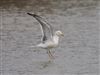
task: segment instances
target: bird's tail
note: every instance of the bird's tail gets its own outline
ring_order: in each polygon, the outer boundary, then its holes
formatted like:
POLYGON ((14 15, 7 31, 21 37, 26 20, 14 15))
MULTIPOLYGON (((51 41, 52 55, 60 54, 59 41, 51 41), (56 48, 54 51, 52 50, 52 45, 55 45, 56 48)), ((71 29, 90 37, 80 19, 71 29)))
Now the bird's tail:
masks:
POLYGON ((29 46, 32 48, 37 48, 37 46, 29 46))
POLYGON ((41 42, 40 44, 34 45, 36 46, 30 46, 33 48, 41 48, 42 46, 41 42))

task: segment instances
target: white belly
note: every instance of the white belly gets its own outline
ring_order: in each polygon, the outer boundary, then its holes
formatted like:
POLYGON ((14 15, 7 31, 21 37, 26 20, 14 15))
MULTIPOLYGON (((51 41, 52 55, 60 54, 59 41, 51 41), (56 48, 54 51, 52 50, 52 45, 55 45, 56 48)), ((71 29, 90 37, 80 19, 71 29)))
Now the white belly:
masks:
POLYGON ((59 37, 58 36, 54 36, 52 40, 45 41, 45 43, 42 43, 37 46, 39 47, 46 48, 50 48, 48 49, 53 48, 58 46, 59 37))
POLYGON ((49 41, 51 42, 46 42, 45 44, 47 48, 52 48, 57 47, 58 44, 54 42, 49 41))
POLYGON ((55 43, 50 41, 48 41, 44 43, 40 43, 40 44, 36 46, 43 48, 50 48, 48 49, 52 48, 57 47, 58 44, 55 43))

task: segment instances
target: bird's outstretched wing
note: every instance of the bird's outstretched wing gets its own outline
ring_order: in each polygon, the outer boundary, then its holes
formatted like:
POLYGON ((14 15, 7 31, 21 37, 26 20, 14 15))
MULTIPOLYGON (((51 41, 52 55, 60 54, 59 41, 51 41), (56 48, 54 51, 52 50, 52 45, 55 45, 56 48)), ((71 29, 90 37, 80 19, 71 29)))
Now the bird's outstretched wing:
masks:
POLYGON ((46 22, 43 18, 35 14, 27 13, 27 14, 32 16, 40 23, 42 31, 42 42, 43 42, 49 39, 50 38, 52 38, 53 34, 53 30, 51 25, 46 22))

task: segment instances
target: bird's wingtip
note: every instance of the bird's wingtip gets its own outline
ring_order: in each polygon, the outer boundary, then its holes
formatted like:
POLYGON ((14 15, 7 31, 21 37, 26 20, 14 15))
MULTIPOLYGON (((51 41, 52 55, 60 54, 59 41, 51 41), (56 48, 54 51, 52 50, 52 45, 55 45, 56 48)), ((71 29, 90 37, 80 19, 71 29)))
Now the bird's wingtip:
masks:
POLYGON ((29 14, 31 13, 26 13, 29 14))
POLYGON ((29 11, 27 14, 34 17, 37 16, 37 15, 33 13, 29 13, 29 11))
POLYGON ((27 14, 30 15, 35 15, 33 14, 28 12, 27 14))

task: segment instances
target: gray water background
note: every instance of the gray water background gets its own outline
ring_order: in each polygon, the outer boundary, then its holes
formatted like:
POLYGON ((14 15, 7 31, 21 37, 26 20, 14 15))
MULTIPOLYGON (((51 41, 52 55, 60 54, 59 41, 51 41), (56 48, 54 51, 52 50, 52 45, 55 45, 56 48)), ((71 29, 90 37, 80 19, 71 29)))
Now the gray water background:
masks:
POLYGON ((1 34, 0 43, 1 49, 0 53, 1 59, 1 69, 0 71, 1 75, 99 75, 99 49, 100 51, 99 45, 100 41, 99 36, 100 22, 99 24, 100 8, 100 1, 98 0, 57 0, 59 1, 53 0, 40 0, 42 1, 36 0, 27 0, 25 1, 21 0, 20 2, 16 0, 11 0, 5 1, 7 0, 4 0, 0 1, 0 28, 1 34), (39 23, 32 17, 26 14, 28 12, 34 13, 38 14, 47 20, 54 28, 54 30, 60 30, 64 33, 64 37, 60 38, 60 43, 58 48, 52 50, 53 53, 55 57, 54 61, 50 63, 48 63, 49 58, 48 57, 45 50, 41 49, 32 48, 31 46, 35 45, 40 42, 41 34, 39 23))

